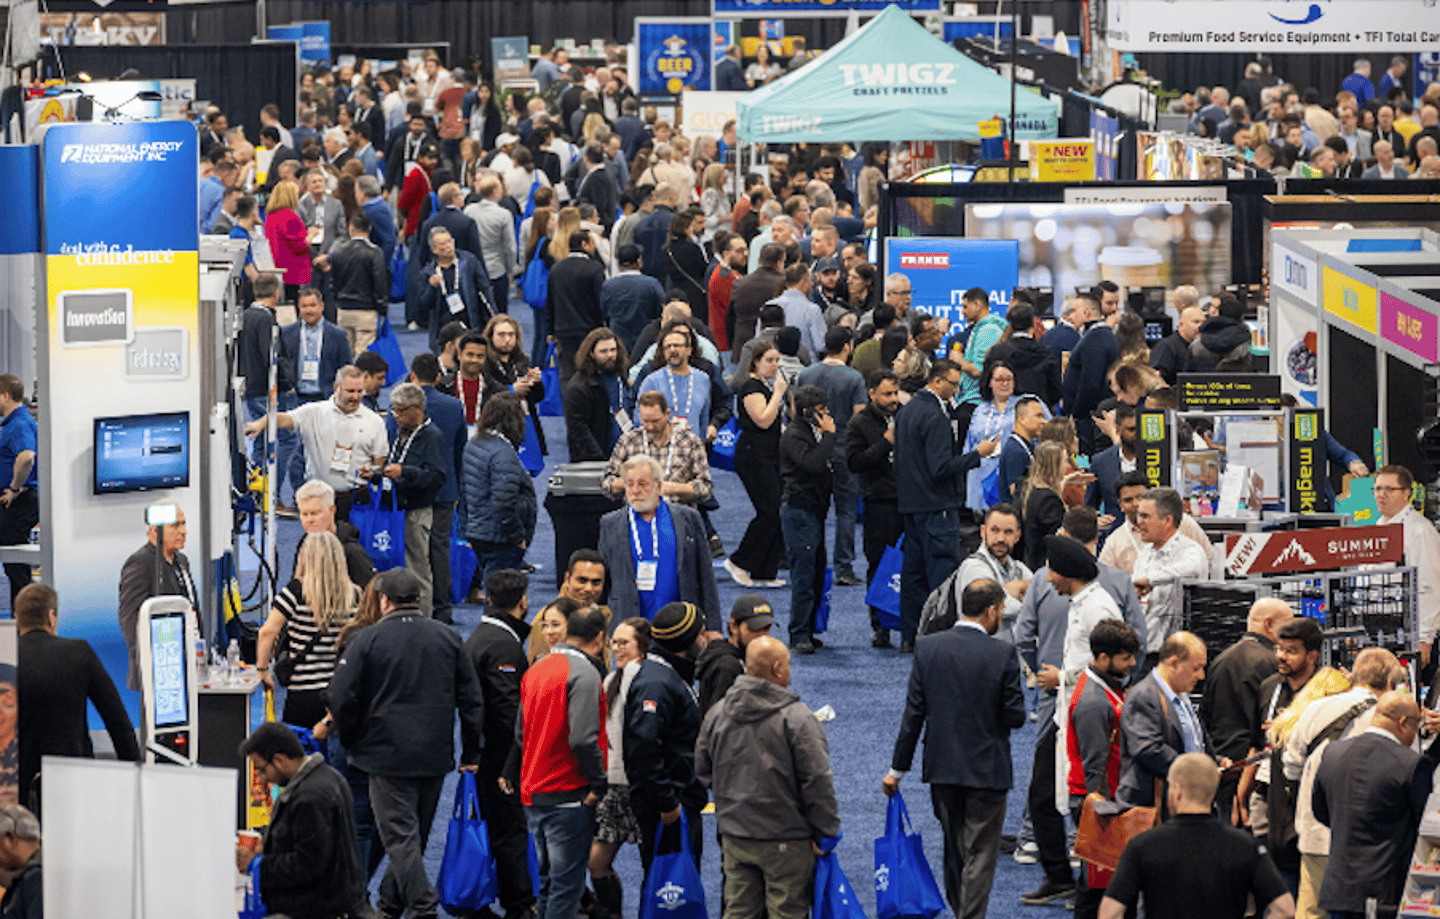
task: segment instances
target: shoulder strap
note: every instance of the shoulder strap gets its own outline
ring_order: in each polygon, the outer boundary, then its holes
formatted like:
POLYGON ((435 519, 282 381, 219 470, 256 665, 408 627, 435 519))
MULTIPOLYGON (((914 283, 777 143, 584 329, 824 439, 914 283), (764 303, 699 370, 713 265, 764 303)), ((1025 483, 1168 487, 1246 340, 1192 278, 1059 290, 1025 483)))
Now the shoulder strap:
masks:
POLYGON ((1325 730, 1312 739, 1306 748, 1305 753, 1306 758, 1313 754, 1319 747, 1326 743, 1337 739, 1344 734, 1359 715, 1377 703, 1373 697, 1357 703, 1343 713, 1328 725, 1325 730))

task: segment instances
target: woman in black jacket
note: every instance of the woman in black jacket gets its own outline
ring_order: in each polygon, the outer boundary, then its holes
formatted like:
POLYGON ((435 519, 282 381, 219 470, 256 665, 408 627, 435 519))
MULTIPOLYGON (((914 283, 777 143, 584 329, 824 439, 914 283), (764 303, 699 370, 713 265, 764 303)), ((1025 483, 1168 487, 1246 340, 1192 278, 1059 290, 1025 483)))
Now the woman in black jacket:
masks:
POLYGON ((1058 443, 1046 442, 1036 448, 1029 474, 1020 490, 1020 506, 1022 510, 1024 560, 1033 572, 1046 564, 1045 537, 1057 533, 1064 516, 1065 506, 1063 501, 1065 448, 1058 443))
POLYGON ((705 215, 698 207, 690 207, 676 213, 671 222, 663 269, 668 279, 667 289, 680 291, 690 306, 692 316, 704 323, 708 318, 708 302, 704 281, 707 265, 707 259, 704 250, 698 241, 705 228, 705 215))

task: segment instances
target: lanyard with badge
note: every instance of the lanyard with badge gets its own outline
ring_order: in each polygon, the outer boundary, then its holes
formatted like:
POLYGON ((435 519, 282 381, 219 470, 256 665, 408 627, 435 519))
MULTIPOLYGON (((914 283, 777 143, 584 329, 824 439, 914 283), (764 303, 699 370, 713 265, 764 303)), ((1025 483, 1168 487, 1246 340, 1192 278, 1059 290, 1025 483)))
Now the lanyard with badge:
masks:
POLYGON ((318 389, 319 373, 319 355, 320 329, 311 330, 308 325, 301 325, 301 336, 304 349, 304 355, 301 365, 301 382, 315 384, 318 389))
POLYGON ((621 397, 621 384, 617 377, 613 392, 608 383, 601 383, 606 387, 607 399, 612 411, 612 416, 622 435, 630 432, 634 427, 634 423, 629 413, 625 411, 621 397))
POLYGON ((406 136, 403 161, 403 174, 407 177, 418 165, 417 159, 420 148, 424 141, 424 136, 418 138, 406 136))
POLYGON ((445 300, 452 315, 463 313, 465 309, 465 305, 458 291, 460 276, 459 262, 457 259, 452 266, 454 273, 454 290, 451 289, 445 278, 445 270, 437 264, 436 269, 437 274, 440 278, 442 291, 445 295, 445 300))
POLYGON ((429 418, 425 418, 427 419, 417 426, 403 442, 392 446, 390 454, 390 462, 403 465, 414 439, 420 430, 431 423, 429 418), (395 457, 395 450, 397 446, 400 447, 399 457, 395 457))
MULTIPOLYGON (((687 380, 687 391, 684 411, 680 416, 685 422, 685 429, 689 431, 689 419, 693 401, 694 387, 694 374, 693 369, 690 374, 685 375, 687 380)), ((678 407, 679 401, 676 393, 675 380, 677 375, 666 369, 667 382, 669 390, 671 408, 678 407)))
POLYGON ((652 556, 648 559, 643 558, 643 551, 639 535, 639 523, 638 516, 633 508, 629 508, 630 529, 636 557, 636 577, 638 590, 642 592, 651 592, 655 590, 658 574, 658 517, 660 510, 657 505, 654 516, 650 521, 650 529, 652 549, 652 556))

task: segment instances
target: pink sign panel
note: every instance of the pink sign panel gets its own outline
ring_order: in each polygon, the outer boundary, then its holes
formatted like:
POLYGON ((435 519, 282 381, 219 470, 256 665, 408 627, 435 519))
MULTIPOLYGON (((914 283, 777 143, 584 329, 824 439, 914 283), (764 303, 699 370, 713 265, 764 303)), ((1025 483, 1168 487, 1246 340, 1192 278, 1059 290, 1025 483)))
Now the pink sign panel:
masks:
POLYGON ((1380 331, 1384 339, 1420 357, 1428 362, 1435 362, 1440 351, 1440 318, 1417 306, 1412 305, 1382 291, 1380 295, 1380 331))

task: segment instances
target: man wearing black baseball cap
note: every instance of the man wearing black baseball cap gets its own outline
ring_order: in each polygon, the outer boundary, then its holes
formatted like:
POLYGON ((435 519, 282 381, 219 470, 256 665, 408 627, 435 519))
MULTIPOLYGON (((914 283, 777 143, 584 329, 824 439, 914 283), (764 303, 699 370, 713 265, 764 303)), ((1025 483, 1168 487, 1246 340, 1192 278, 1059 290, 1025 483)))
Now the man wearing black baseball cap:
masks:
POLYGON ((353 764, 369 775, 369 793, 381 840, 391 860, 381 883, 377 905, 382 915, 436 916, 439 899, 422 859, 445 776, 455 769, 453 740, 455 713, 459 711, 462 768, 477 769, 483 744, 484 698, 478 677, 456 631, 420 611, 421 581, 410 570, 396 567, 375 578, 383 618, 355 634, 338 662, 330 687, 330 706, 335 726, 353 764))
POLYGON ((639 849, 647 878, 654 856, 680 850, 680 816, 684 808, 693 857, 699 866, 703 836, 700 812, 709 796, 694 774, 694 754, 701 721, 691 686, 705 619, 704 612, 690 602, 674 602, 660 608, 652 621, 652 645, 631 683, 625 704, 623 736, 624 768, 630 784, 631 803, 640 829, 639 849), (657 829, 664 823, 664 833, 657 845, 657 829))
POLYGON ((697 664, 699 699, 699 713, 702 720, 711 708, 722 699, 736 679, 745 672, 746 649, 754 639, 768 635, 775 621, 772 607, 764 597, 756 594, 745 594, 734 603, 729 623, 729 638, 725 641, 711 641, 700 655, 697 664))

